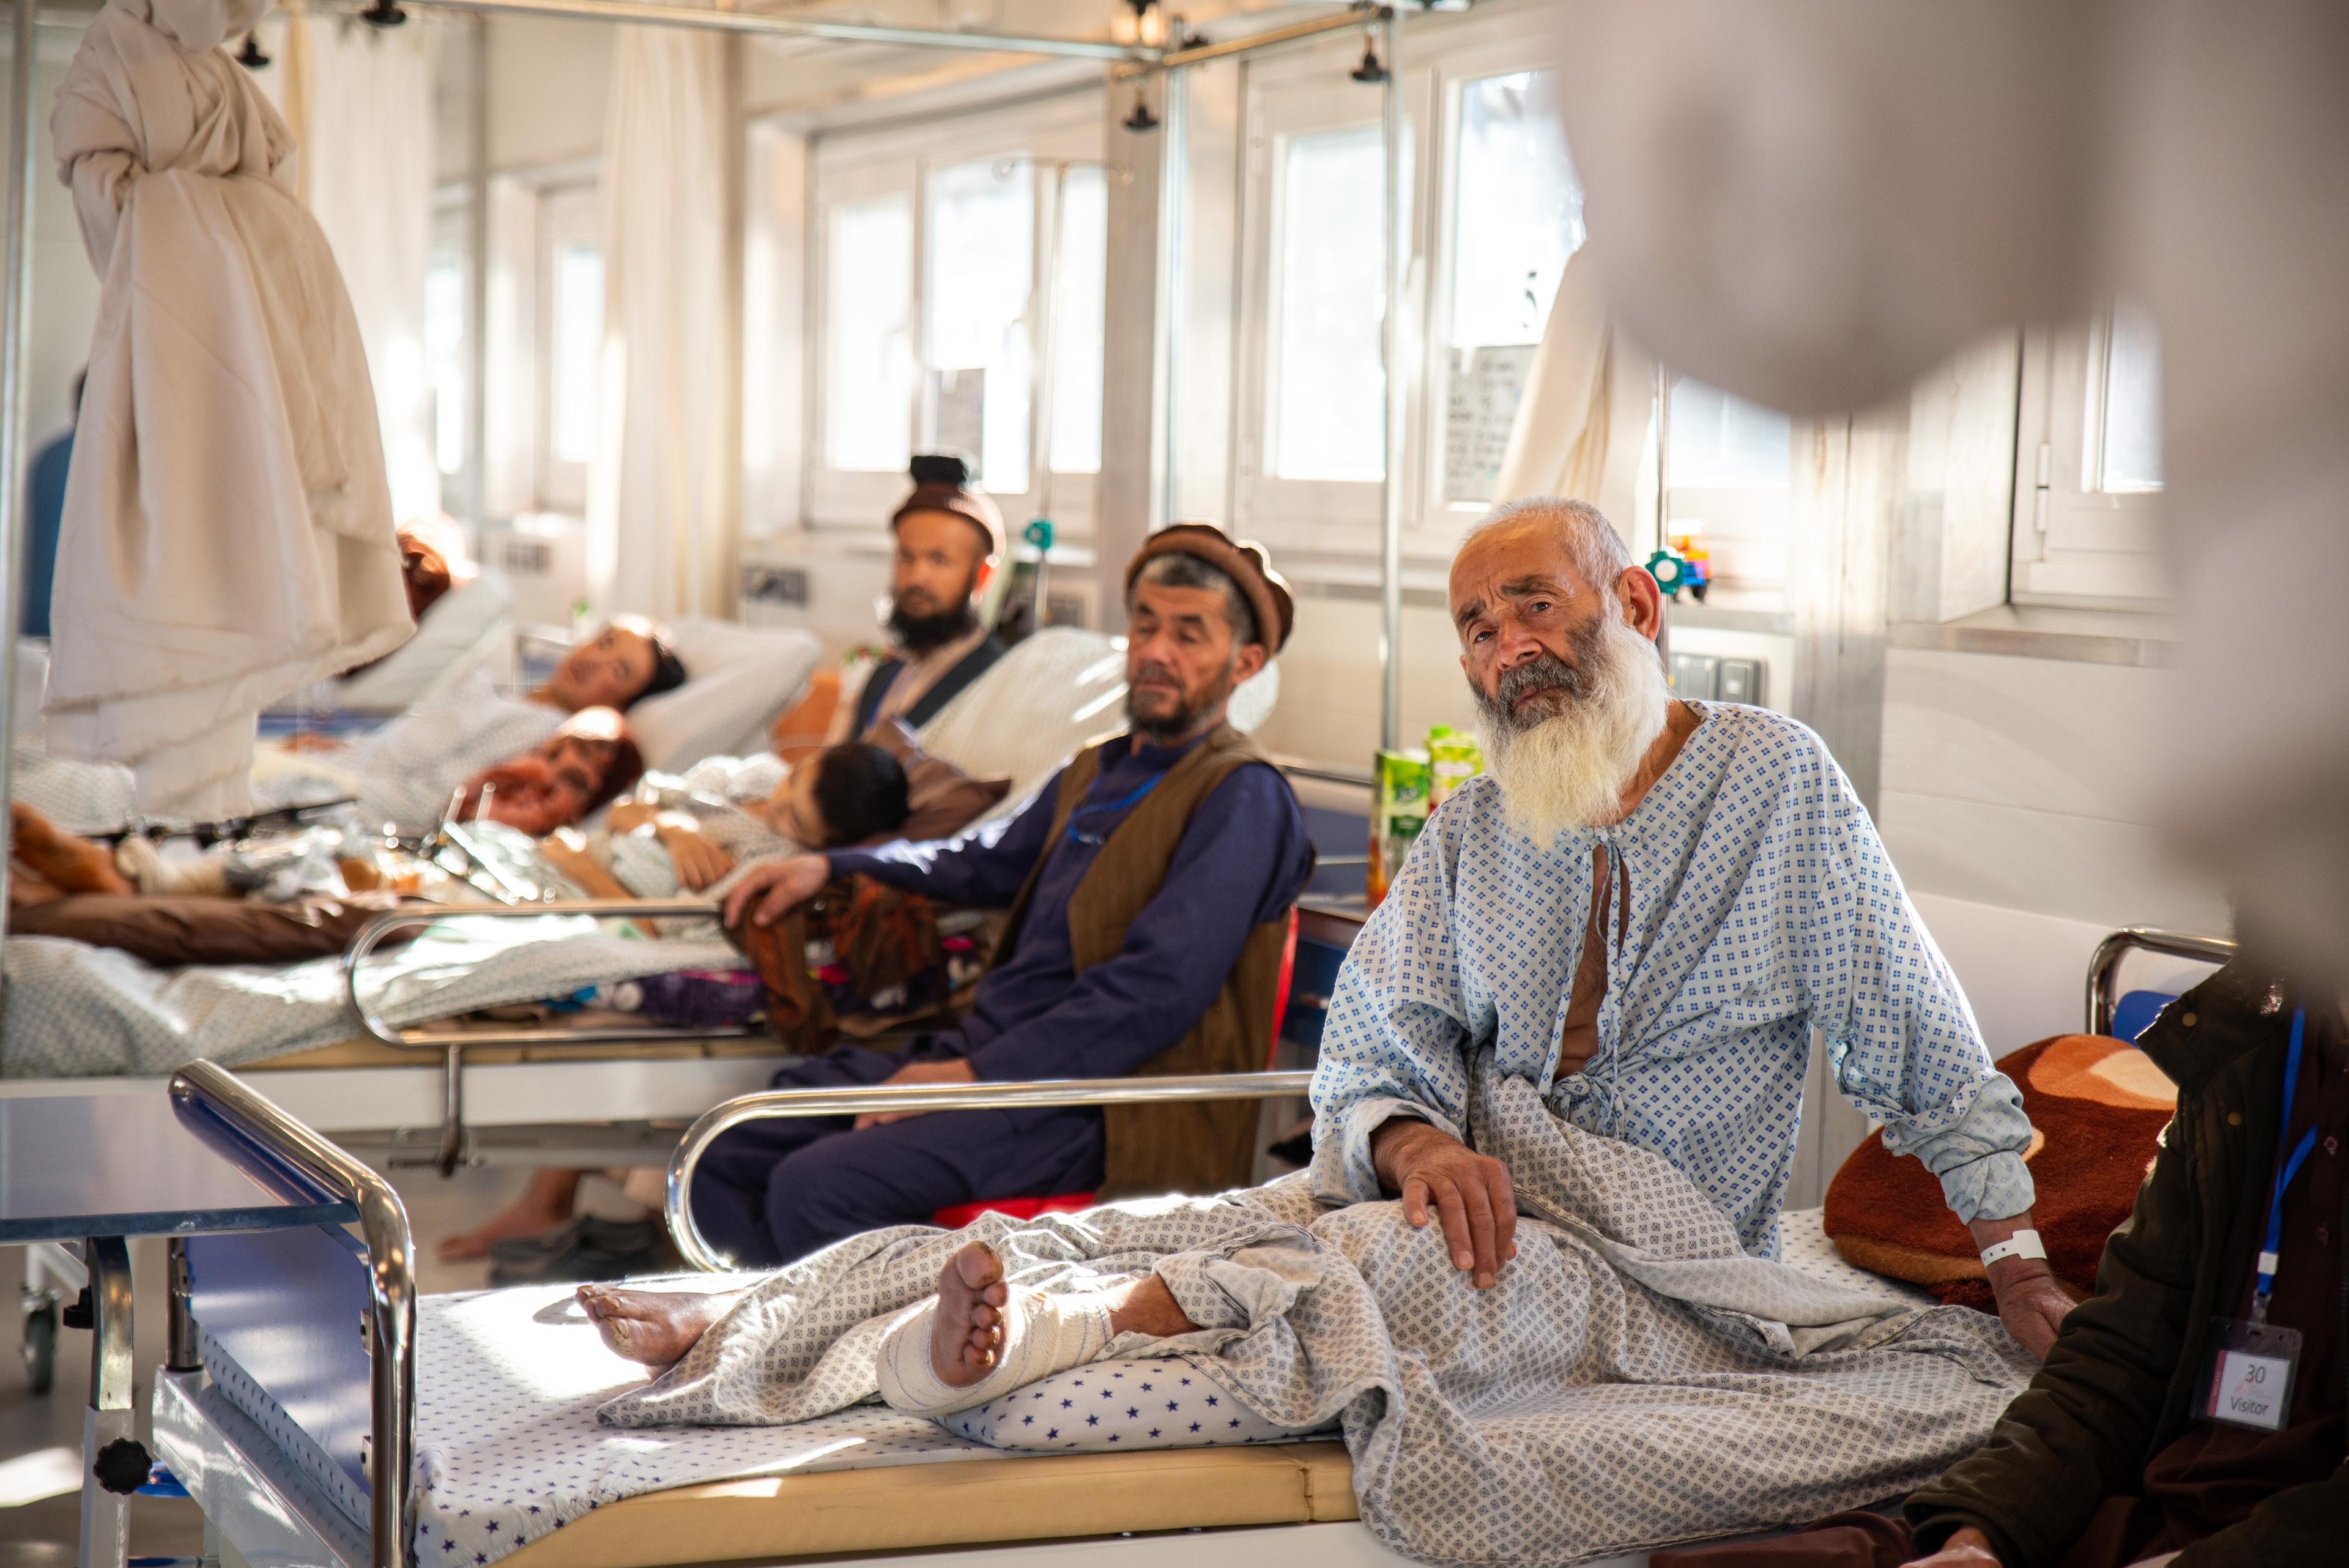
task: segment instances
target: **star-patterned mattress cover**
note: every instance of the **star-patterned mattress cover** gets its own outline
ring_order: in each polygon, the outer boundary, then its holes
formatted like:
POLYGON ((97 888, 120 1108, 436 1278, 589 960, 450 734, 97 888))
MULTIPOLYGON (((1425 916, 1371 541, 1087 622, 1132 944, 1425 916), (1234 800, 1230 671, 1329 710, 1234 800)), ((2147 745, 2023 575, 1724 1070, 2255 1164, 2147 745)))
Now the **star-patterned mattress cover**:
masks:
MULTIPOLYGON (((1101 1362, 1053 1379, 1059 1387, 1021 1394, 1055 1409, 1071 1400, 1070 1429, 1022 1428, 1027 1412, 986 1407, 956 1419, 969 1437, 877 1405, 861 1404, 795 1424, 618 1428, 598 1421, 597 1408, 643 1380, 633 1366, 607 1351, 562 1285, 428 1297, 419 1305, 417 1568, 480 1568, 596 1509, 640 1493, 725 1480, 1077 1451, 1254 1444, 1295 1439, 1236 1399, 1201 1357, 1101 1362), (1089 1426, 1074 1400, 1109 1397, 1089 1426)), ((1826 1283, 1931 1304, 1930 1295, 1845 1264, 1825 1237, 1816 1209, 1783 1217, 1781 1261, 1826 1283)), ((763 1276, 698 1277, 665 1282, 669 1289, 723 1289, 763 1276)))

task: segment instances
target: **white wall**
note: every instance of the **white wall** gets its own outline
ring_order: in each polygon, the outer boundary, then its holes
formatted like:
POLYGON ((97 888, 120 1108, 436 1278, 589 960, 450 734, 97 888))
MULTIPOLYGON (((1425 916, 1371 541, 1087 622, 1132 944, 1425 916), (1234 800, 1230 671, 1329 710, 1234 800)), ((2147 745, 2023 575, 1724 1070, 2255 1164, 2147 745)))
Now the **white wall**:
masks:
POLYGON ((2160 732, 2174 678, 2165 670, 2084 662, 1896 649, 1889 653, 1879 828, 1911 890, 2103 926, 2153 925, 2221 936, 2232 928, 2226 904, 2215 888, 2175 862, 2141 804, 2142 780, 2164 763, 2138 737, 2160 732))

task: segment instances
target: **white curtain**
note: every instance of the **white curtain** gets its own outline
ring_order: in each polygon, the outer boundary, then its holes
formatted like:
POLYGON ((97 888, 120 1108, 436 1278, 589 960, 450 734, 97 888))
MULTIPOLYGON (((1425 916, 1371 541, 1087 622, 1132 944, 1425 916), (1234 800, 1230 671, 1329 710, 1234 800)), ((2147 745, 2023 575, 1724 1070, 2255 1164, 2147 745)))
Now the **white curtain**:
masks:
POLYGON ((258 74, 295 131, 299 192, 326 234, 357 314, 377 403, 395 519, 404 525, 432 517, 440 508, 432 400, 424 349, 426 274, 433 225, 435 156, 432 67, 436 23, 419 12, 401 26, 379 30, 347 15, 306 12, 297 4, 288 14, 275 66, 258 74))
POLYGON ((1640 470, 1653 405, 1655 362, 1622 334, 1610 317, 1605 293, 1587 246, 1568 262, 1514 421, 1495 497, 1497 503, 1537 495, 1562 495, 1599 506, 1628 541, 1633 538, 1640 470))
POLYGON ((602 169, 606 333, 602 379, 603 433, 591 471, 588 510, 588 593, 598 613, 731 616, 739 485, 739 358, 735 280, 730 244, 734 161, 730 59, 726 39, 696 30, 624 26, 618 31, 602 169))

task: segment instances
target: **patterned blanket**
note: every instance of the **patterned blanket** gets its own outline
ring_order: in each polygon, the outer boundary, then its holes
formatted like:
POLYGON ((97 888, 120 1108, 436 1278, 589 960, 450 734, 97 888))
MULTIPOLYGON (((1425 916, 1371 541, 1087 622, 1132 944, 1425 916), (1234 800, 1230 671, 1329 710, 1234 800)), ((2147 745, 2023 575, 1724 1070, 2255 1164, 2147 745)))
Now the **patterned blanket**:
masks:
POLYGON ((1560 1123, 1528 1083, 1478 1073, 1471 1137, 1511 1166, 1522 1210, 1517 1255, 1492 1291, 1474 1292, 1450 1263, 1436 1229, 1413 1230, 1392 1202, 1318 1210, 1299 1177, 1214 1199, 1136 1201, 1021 1222, 990 1215, 959 1236, 911 1226, 851 1239, 766 1279, 669 1374, 601 1407, 616 1426, 797 1423, 875 1397, 874 1350, 890 1315, 930 1293, 947 1256, 971 1235, 995 1245, 1018 1284, 1050 1291, 1089 1289, 1154 1270, 1201 1331, 1172 1341, 1124 1335, 1110 1354, 1213 1354, 1218 1377, 1262 1417, 1292 1428, 1341 1423, 1363 1521, 1390 1547, 1423 1561, 1469 1563, 1570 1561, 1807 1520, 1913 1490, 1980 1443, 2032 1366, 1995 1321, 1964 1309, 1929 1308, 1817 1280, 1742 1251, 1728 1221, 1681 1172, 1652 1153, 1560 1123))

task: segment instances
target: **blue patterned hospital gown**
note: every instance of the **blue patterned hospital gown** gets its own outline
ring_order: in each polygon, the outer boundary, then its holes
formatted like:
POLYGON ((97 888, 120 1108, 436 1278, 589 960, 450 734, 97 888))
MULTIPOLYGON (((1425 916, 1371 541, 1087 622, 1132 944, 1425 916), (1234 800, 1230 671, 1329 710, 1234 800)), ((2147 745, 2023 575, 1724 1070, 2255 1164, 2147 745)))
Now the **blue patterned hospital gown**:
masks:
POLYGON ((1547 1091, 1552 1108, 1582 1128, 1648 1147, 1672 1160, 1721 1206, 1751 1251, 1775 1255, 1775 1220, 1794 1165, 1811 1028, 1820 1030, 1837 1085, 1885 1128, 1889 1147, 1924 1161, 1961 1220, 2014 1215, 2033 1200, 2023 1157, 2031 1133, 2015 1085, 1993 1067, 1962 992, 1917 917, 1864 808, 1818 736, 1766 709, 1693 703, 1703 718, 1671 767, 1621 825, 1571 833, 1547 852, 1505 823, 1495 781, 1475 777, 1437 811, 1345 962, 1329 1014, 1313 1085, 1316 1194, 1333 1203, 1377 1198, 1369 1135, 1397 1112, 1419 1116, 1457 1137, 1467 1106, 1469 1054, 1490 1046, 1501 1071, 1549 1084, 1592 903, 1593 845, 1608 846, 1610 912, 1630 877, 1629 929, 1606 919, 1608 985, 1590 1061, 1547 1091))

